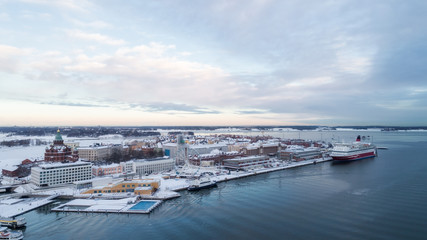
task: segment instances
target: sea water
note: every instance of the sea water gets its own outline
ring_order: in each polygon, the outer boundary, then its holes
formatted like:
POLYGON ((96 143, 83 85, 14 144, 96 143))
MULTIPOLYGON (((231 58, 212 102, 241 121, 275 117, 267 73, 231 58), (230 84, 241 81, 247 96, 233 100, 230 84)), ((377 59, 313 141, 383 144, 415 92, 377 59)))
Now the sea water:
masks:
POLYGON ((25 214, 28 223, 24 234, 26 240, 37 239, 57 240, 64 239, 302 239, 427 239, 427 132, 331 132, 275 133, 282 137, 311 139, 330 138, 354 139, 358 134, 373 136, 376 145, 389 148, 386 150, 378 150, 378 157, 344 164, 335 164, 328 162, 264 174, 217 184, 218 188, 208 189, 196 192, 180 191, 181 197, 164 202, 149 215, 121 214, 59 213, 49 212, 52 204, 25 214))

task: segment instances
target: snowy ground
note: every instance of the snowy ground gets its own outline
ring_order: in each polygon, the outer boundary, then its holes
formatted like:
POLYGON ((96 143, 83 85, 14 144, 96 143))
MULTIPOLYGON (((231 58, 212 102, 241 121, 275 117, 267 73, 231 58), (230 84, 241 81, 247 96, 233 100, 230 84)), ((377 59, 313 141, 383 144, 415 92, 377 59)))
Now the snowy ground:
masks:
POLYGON ((1 200, 0 203, 0 216, 3 217, 13 217, 19 215, 37 208, 50 203, 54 201, 54 200, 50 199, 53 197, 50 197, 46 198, 31 198, 21 199, 23 200, 15 203, 13 203, 13 199, 9 199, 1 200))
POLYGON ((42 160, 43 158, 46 146, 42 145, 38 146, 29 146, 23 147, 25 146, 11 147, 0 147, 0 169, 11 167, 15 165, 21 164, 21 162, 27 158, 31 160, 38 159, 42 160))
MULTIPOLYGON (((87 208, 88 211, 99 212, 105 211, 110 212, 119 212, 128 211, 133 205, 128 204, 130 201, 135 202, 136 196, 130 193, 116 193, 97 195, 79 194, 84 190, 78 191, 72 185, 68 186, 56 187, 48 189, 39 189, 35 186, 31 184, 26 184, 18 187, 16 190, 15 198, 8 198, 6 194, 0 201, 0 216, 5 217, 11 217, 19 215, 54 201, 50 200, 58 195, 65 195, 78 197, 97 198, 116 198, 119 200, 85 199, 77 199, 65 204, 71 206, 91 206, 87 208), (28 193, 44 195, 51 195, 50 197, 41 199, 40 198, 18 199, 19 193, 28 193)), ((275 167, 265 168, 260 168, 249 171, 231 171, 228 175, 228 171, 220 170, 213 168, 207 168, 193 167, 179 170, 185 172, 189 175, 198 174, 205 172, 211 173, 211 180, 219 182, 275 171, 307 165, 313 164, 315 160, 307 160, 305 161, 283 163, 285 162, 275 162, 275 167), (222 174, 216 175, 219 171, 222 174)), ((176 191, 188 188, 192 180, 183 178, 163 179, 161 174, 147 176, 152 179, 158 179, 161 181, 160 188, 154 195, 147 198, 156 199, 167 199, 180 196, 176 191)), ((316 162, 319 163, 332 160, 329 158, 324 159, 316 159, 316 162)), ((76 209, 68 209, 73 212, 76 209)))
MULTIPOLYGON (((30 146, 22 146, 10 147, 0 146, 0 170, 4 168, 9 168, 19 164, 25 159, 36 160, 34 159, 43 160, 44 158, 44 153, 46 148, 49 144, 48 145, 30 146)), ((124 142, 135 140, 145 139, 148 137, 134 138, 124 138, 120 135, 105 135, 98 138, 68 138, 63 136, 64 142, 78 142, 80 146, 87 146, 91 145, 95 143, 114 144, 121 144, 124 142)), ((7 138, 7 134, 0 133, 0 141, 20 140, 21 139, 38 139, 49 142, 53 141, 55 137, 54 135, 48 136, 24 136, 16 135, 8 137, 7 138)))

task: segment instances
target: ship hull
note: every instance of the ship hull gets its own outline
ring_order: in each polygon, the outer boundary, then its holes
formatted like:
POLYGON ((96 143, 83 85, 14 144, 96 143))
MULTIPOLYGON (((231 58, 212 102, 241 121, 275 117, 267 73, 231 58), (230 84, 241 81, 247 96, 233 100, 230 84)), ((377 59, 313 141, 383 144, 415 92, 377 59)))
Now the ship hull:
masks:
POLYGON ((350 161, 355 161, 364 159, 368 158, 372 158, 376 156, 376 154, 374 148, 372 151, 359 153, 350 153, 346 155, 340 154, 342 155, 334 155, 332 154, 331 156, 334 162, 335 161, 339 162, 350 161))
POLYGON ((188 187, 188 191, 195 191, 203 189, 217 187, 217 183, 215 182, 212 183, 200 186, 192 186, 188 187))

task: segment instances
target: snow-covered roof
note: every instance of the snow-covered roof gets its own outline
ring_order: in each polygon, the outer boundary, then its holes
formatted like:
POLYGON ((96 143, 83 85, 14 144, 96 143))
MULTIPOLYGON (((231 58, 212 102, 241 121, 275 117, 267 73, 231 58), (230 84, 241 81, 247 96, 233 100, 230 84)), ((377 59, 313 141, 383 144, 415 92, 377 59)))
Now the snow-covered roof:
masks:
POLYGON ((94 168, 99 169, 103 169, 112 168, 120 166, 119 164, 111 164, 109 165, 94 166, 91 167, 94 168))
POLYGON ((189 145, 189 148, 197 149, 198 148, 210 148, 221 147, 225 147, 228 145, 224 143, 218 143, 216 144, 201 144, 193 145, 189 145))
POLYGON ((55 168, 68 167, 77 166, 81 166, 90 165, 92 164, 88 162, 76 161, 78 162, 70 163, 53 163, 43 164, 39 165, 39 167, 44 169, 55 168))
POLYGON ((3 169, 8 171, 12 172, 18 169, 18 167, 16 166, 7 166, 3 167, 3 169))
POLYGON ((267 143, 261 145, 264 147, 276 147, 280 144, 277 142, 271 142, 267 143))
POLYGON ((24 201, 24 199, 5 199, 7 200, 2 200, 1 199, 0 204, 12 205, 17 203, 20 202, 24 201))
POLYGON ((111 147, 109 146, 86 146, 82 147, 78 147, 77 150, 85 150, 100 149, 105 149, 111 147))
POLYGON ((256 156, 240 157, 239 157, 231 159, 226 159, 223 161, 232 161, 230 162, 239 161, 247 161, 261 159, 267 158, 268 157, 264 156, 254 155, 256 156))

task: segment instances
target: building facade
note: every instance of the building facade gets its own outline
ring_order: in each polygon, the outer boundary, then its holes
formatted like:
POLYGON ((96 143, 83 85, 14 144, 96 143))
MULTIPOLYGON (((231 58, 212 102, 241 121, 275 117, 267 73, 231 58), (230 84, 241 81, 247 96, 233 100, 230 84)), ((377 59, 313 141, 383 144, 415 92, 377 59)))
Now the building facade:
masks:
POLYGON ((160 186, 160 182, 159 180, 149 179, 142 179, 140 180, 124 181, 110 186, 100 187, 95 188, 87 190, 88 191, 83 192, 83 194, 90 194, 111 193, 134 193, 137 195, 150 195, 154 193, 160 186))
POLYGON ((104 160, 108 158, 110 154, 110 151, 108 146, 91 146, 87 147, 79 147, 78 149, 79 153, 79 157, 87 161, 95 161, 104 160))
POLYGON ((114 152, 123 152, 123 147, 121 144, 107 145, 95 144, 95 145, 84 147, 78 147, 79 157, 87 161, 96 161, 105 160, 109 158, 114 152))
POLYGON ((250 156, 248 157, 244 157, 231 159, 227 159, 223 161, 224 165, 223 163, 224 168, 235 170, 245 170, 245 171, 258 168, 264 167, 269 165, 273 163, 272 162, 267 156, 250 156))
POLYGON ((249 144, 243 147, 242 146, 241 152, 246 156, 265 155, 273 156, 278 154, 277 153, 281 150, 281 145, 278 141, 274 143, 266 143, 258 144, 260 143, 253 144, 249 144))
POLYGON ((116 164, 109 164, 111 165, 96 166, 92 166, 92 174, 95 176, 103 176, 117 174, 123 173, 124 168, 122 165, 116 164))
POLYGON ((4 168, 2 170, 2 175, 4 176, 16 178, 19 178, 28 176, 30 173, 30 168, 25 167, 21 165, 17 165, 19 166, 15 166, 4 168))
POLYGON ((244 154, 236 151, 228 152, 221 152, 219 151, 218 153, 208 154, 203 154, 192 156, 189 160, 189 162, 193 165, 198 165, 202 166, 201 162, 213 162, 213 165, 223 165, 223 160, 235 158, 244 156, 242 155, 244 154))
POLYGON ((166 158, 156 158, 158 159, 146 160, 147 159, 140 160, 136 160, 125 162, 120 163, 125 171, 128 172, 132 172, 136 173, 137 176, 141 176, 153 173, 158 173, 164 171, 169 171, 174 169, 175 167, 175 161, 174 159, 166 158))
POLYGON ((290 161, 300 161, 314 159, 322 158, 324 156, 323 155, 320 149, 315 147, 311 147, 305 148, 302 145, 298 146, 292 145, 294 146, 289 146, 284 150, 280 151, 279 155, 280 159, 290 161))
POLYGON ((79 157, 78 152, 74 150, 74 151, 68 146, 64 144, 64 139, 63 141, 62 136, 59 129, 58 129, 54 140, 52 145, 49 146, 51 147, 46 148, 44 156, 44 160, 48 162, 75 162, 77 161, 79 157))
POLYGON ((31 182, 38 186, 52 186, 72 183, 78 181, 88 180, 92 178, 91 163, 85 162, 77 162, 73 163, 61 163, 43 164, 36 167, 31 168, 31 182))

